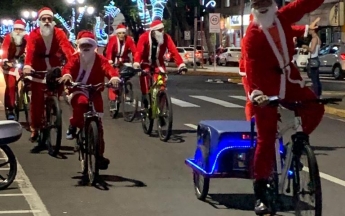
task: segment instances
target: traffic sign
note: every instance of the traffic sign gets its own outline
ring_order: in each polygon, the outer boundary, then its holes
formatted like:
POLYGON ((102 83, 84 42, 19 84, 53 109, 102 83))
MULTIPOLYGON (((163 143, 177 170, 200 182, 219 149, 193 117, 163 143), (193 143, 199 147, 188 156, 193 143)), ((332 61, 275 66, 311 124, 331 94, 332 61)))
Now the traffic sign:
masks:
POLYGON ((212 33, 220 33, 220 13, 210 13, 209 16, 209 32, 212 33))
POLYGON ((188 31, 184 31, 184 40, 191 40, 191 34, 190 33, 192 32, 188 31))

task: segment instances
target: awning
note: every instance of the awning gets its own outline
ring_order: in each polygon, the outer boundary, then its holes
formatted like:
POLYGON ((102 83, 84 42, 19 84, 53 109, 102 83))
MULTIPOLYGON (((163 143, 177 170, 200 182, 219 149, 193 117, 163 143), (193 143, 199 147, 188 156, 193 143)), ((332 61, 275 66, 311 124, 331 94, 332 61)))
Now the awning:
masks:
POLYGON ((313 21, 318 17, 320 17, 319 27, 320 26, 340 26, 344 24, 344 6, 343 2, 338 2, 334 3, 325 3, 323 4, 317 9, 311 13, 306 15, 298 22, 295 24, 301 25, 305 25, 309 24, 313 21))

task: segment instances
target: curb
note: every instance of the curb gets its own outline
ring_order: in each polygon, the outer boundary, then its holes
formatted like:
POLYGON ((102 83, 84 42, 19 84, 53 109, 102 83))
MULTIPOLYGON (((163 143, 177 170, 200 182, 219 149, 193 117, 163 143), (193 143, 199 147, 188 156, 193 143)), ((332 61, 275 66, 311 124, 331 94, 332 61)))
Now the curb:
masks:
POLYGON ((325 113, 333 115, 340 117, 345 118, 345 111, 344 109, 340 109, 329 106, 326 105, 325 108, 325 113))
MULTIPOLYGON (((199 75, 204 76, 217 76, 232 77, 241 78, 241 76, 236 72, 218 72, 202 70, 202 71, 199 70, 194 72, 193 69, 189 70, 184 76, 189 76, 187 75, 194 76, 201 76, 199 75)), ((176 72, 178 70, 171 69, 169 70, 168 68, 167 72, 170 73, 176 72)))

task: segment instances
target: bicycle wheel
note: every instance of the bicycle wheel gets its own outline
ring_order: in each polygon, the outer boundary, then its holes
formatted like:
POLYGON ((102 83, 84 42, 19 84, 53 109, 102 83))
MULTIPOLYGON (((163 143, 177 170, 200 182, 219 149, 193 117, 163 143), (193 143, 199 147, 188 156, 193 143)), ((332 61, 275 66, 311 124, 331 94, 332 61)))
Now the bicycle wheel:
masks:
MULTIPOLYGON (((14 109, 15 117, 15 121, 19 122, 17 121, 19 121, 20 105, 21 104, 20 97, 18 91, 16 91, 15 96, 15 102, 14 109)), ((7 116, 6 117, 7 119, 7 116)))
POLYGON ((89 182, 93 185, 95 184, 99 173, 97 162, 99 147, 99 135, 98 124, 95 120, 91 120, 87 127, 86 142, 86 154, 84 159, 85 159, 87 167, 87 174, 89 182))
POLYGON ((122 110, 124 121, 131 122, 133 121, 136 116, 138 108, 138 98, 134 96, 133 87, 131 82, 130 81, 126 81, 123 87, 122 94, 122 100, 123 104, 122 106, 122 110))
POLYGON ((319 171, 317 161, 314 153, 310 146, 311 145, 305 145, 303 149, 301 159, 298 159, 297 156, 294 156, 294 168, 295 176, 293 184, 293 196, 295 208, 296 215, 300 215, 309 214, 305 212, 315 212, 309 215, 322 216, 322 196, 321 183, 319 171), (302 174, 306 174, 309 178, 306 185, 303 185, 302 174), (314 196, 309 200, 313 203, 307 203, 306 201, 308 196, 314 196), (302 162, 303 158, 305 158, 306 162, 302 162))
POLYGON ((150 106, 151 102, 151 94, 148 94, 149 98, 149 100, 147 101, 142 101, 141 106, 141 115, 142 121, 141 119, 142 125, 142 126, 144 133, 149 135, 152 133, 154 120, 152 117, 152 107, 150 106))
POLYGON ((159 111, 157 124, 158 132, 160 139, 161 140, 165 142, 170 139, 171 133, 172 135, 173 114, 171 98, 170 97, 166 91, 161 91, 158 93, 157 100, 157 106, 159 107, 159 111), (167 127, 166 128, 166 129, 163 128, 167 127))
POLYGON ((25 116, 26 123, 29 124, 29 105, 30 99, 28 95, 28 92, 26 91, 24 91, 23 102, 23 108, 25 116))
POLYGON ((7 173, 4 177, 2 174, 2 170, 0 173, 0 190, 4 190, 5 189, 11 185, 15 179, 17 172, 17 163, 16 158, 10 147, 6 145, 2 145, 4 146, 0 146, 0 154, 2 159, 0 159, 0 168, 4 168, 4 171, 7 173), (5 162, 2 161, 6 160, 5 161, 5 162))
POLYGON ((59 105, 58 99, 54 96, 55 97, 48 97, 46 103, 46 120, 48 124, 47 133, 46 146, 47 144, 49 154, 55 157, 58 154, 61 147, 62 131, 62 122, 61 111, 59 105))

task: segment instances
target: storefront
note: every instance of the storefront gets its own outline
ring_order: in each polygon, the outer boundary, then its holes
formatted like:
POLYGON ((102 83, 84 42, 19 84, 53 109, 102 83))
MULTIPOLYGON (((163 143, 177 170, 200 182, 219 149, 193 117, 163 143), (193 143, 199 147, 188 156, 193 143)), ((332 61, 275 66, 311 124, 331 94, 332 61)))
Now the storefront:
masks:
MULTIPOLYGON (((227 38, 228 36, 227 42, 227 46, 234 46, 238 47, 240 46, 241 34, 241 16, 237 16, 239 15, 235 16, 232 16, 225 18, 225 28, 227 31, 227 38)), ((249 14, 245 14, 243 17, 243 22, 244 32, 245 32, 249 24, 249 14)))

